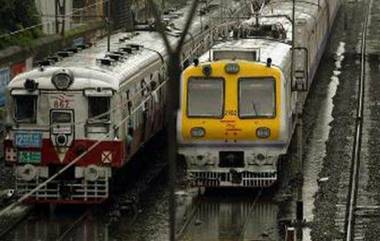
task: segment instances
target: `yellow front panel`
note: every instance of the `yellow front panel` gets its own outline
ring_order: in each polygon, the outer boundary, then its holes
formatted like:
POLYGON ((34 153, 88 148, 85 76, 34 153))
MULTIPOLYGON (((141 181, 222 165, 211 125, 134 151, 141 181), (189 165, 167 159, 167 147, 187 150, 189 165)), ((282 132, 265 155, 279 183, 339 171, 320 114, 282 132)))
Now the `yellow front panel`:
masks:
POLYGON ((202 72, 202 65, 195 67, 191 67, 185 70, 183 74, 182 117, 182 136, 185 141, 221 141, 225 142, 244 141, 269 140, 275 140, 279 139, 281 107, 280 109, 281 97, 281 71, 276 67, 268 67, 264 64, 245 61, 236 61, 240 67, 239 73, 235 74, 226 74, 225 69, 226 63, 231 63, 231 61, 218 61, 210 64, 212 68, 212 74, 208 77, 220 77, 225 79, 225 87, 224 116, 221 118, 196 118, 187 116, 187 91, 188 81, 190 77, 206 77, 202 72), (238 86, 238 79, 244 77, 255 77, 259 78, 266 77, 271 77, 275 79, 276 93, 276 114, 274 118, 254 118, 240 119, 238 109, 238 97, 239 93, 238 86), (256 135, 256 129, 260 127, 266 127, 271 130, 271 134, 269 138, 265 139, 259 139, 256 135), (191 129, 195 127, 203 127, 206 132, 205 136, 200 138, 195 138, 191 136, 191 129))

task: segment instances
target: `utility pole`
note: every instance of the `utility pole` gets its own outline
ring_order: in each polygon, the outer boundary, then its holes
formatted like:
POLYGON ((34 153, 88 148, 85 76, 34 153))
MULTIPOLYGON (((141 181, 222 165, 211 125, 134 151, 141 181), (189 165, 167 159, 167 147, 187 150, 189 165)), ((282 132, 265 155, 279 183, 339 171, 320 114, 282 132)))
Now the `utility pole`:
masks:
POLYGON ((59 0, 55 0, 55 31, 57 35, 59 32, 59 22, 58 17, 59 11, 58 13, 59 9, 59 0))
POLYGON ((62 24, 61 35, 62 36, 64 36, 65 30, 65 26, 66 10, 66 0, 61 0, 63 1, 61 7, 62 24))
POLYGON ((111 0, 108 0, 107 3, 107 15, 106 19, 107 27, 108 34, 107 35, 107 51, 110 52, 111 46, 110 47, 111 35, 111 0))
POLYGON ((65 23, 66 5, 66 0, 55 0, 55 30, 56 34, 60 34, 59 33, 63 36, 64 36, 65 27, 65 23), (61 24, 61 29, 59 28, 60 26, 61 24))
POLYGON ((294 84, 294 74, 295 50, 295 37, 296 29, 295 31, 296 25, 296 21, 295 17, 296 13, 296 4, 295 0, 293 0, 292 7, 292 54, 291 59, 292 57, 291 66, 291 76, 292 84, 294 84))

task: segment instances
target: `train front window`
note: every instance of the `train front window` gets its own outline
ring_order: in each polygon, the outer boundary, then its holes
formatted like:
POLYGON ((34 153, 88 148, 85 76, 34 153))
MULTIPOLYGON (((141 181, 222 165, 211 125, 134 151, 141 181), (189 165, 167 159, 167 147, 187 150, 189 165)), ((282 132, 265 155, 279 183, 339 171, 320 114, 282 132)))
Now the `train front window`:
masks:
POLYGON ((88 107, 89 115, 88 113, 89 122, 104 122, 109 120, 110 118, 110 112, 109 114, 110 108, 110 98, 108 97, 88 97, 88 103, 89 103, 88 107))
POLYGON ((275 106, 275 80, 272 78, 240 78, 239 81, 239 116, 242 118, 274 118, 276 109, 275 106))
POLYGON ((187 113, 189 117, 222 117, 223 115, 224 86, 224 80, 220 78, 214 78, 210 79, 206 78, 191 78, 188 82, 188 106, 187 113))
POLYGON ((52 123, 71 123, 72 121, 71 117, 72 117, 71 113, 69 112, 59 111, 55 111, 51 113, 52 123))
POLYGON ((30 123, 34 123, 36 120, 36 108, 37 96, 33 95, 16 95, 15 97, 14 95, 15 105, 15 118, 17 122, 30 123))

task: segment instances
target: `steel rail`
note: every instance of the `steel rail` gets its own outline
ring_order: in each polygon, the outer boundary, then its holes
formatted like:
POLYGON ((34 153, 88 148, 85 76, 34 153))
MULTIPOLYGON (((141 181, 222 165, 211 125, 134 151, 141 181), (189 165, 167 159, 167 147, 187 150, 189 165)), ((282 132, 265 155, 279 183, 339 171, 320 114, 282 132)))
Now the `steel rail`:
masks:
POLYGON ((366 44, 368 28, 369 17, 370 9, 370 5, 368 2, 368 7, 365 14, 365 18, 363 26, 362 34, 361 47, 361 71, 359 81, 359 87, 357 105, 357 110, 356 123, 354 145, 353 153, 351 163, 351 167, 350 182, 349 191, 346 209, 345 234, 345 241, 353 241, 354 239, 355 213, 359 181, 360 163, 361 145, 361 141, 363 125, 363 121, 364 99, 365 94, 364 87, 366 74, 366 70, 365 66, 366 62, 366 44))
MULTIPOLYGON (((198 197, 197 201, 195 202, 195 206, 191 209, 190 213, 186 220, 181 227, 176 233, 176 240, 182 240, 187 229, 190 224, 194 219, 194 218, 198 212, 201 205, 202 199, 203 201, 202 197, 198 197)), ((239 234, 238 240, 243 240, 244 236, 244 232, 247 230, 248 226, 248 221, 254 212, 254 207, 255 209, 256 205, 262 196, 263 194, 263 189, 259 189, 258 192, 253 201, 252 204, 250 204, 248 212, 244 220, 243 225, 242 231, 239 234)))
POLYGON ((17 218, 9 225, 0 233, 0 240, 2 240, 19 225, 26 220, 26 219, 30 214, 32 210, 32 208, 27 207, 27 210, 23 211, 25 212, 17 218))
POLYGON ((65 239, 70 233, 72 231, 77 228, 78 228, 78 224, 82 223, 82 222, 88 218, 91 213, 91 211, 90 209, 86 211, 73 222, 72 222, 66 230, 60 234, 58 238, 55 240, 60 241, 66 240, 65 239))
MULTIPOLYGON (((190 224, 193 220, 196 215, 197 214, 200 207, 200 204, 201 200, 197 200, 195 203, 195 207, 192 208, 189 215, 186 220, 178 231, 176 231, 175 240, 179 241, 180 240, 182 239, 184 235, 186 230, 190 224)), ((197 197, 198 199, 201 197, 197 197)))
POLYGON ((254 212, 256 205, 262 196, 263 194, 263 188, 260 188, 252 204, 250 205, 248 213, 244 221, 242 231, 241 229, 240 235, 238 240, 240 241, 244 241, 244 236, 246 229, 247 231, 248 225, 248 221, 250 217, 251 217, 254 212))

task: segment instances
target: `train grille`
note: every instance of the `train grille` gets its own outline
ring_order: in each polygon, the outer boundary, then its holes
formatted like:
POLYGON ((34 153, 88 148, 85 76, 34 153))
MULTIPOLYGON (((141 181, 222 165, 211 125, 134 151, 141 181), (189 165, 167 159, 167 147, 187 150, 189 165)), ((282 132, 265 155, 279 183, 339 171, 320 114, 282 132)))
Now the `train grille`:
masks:
POLYGON ((191 178, 193 186, 214 187, 230 186, 251 187, 270 187, 276 182, 277 178, 277 172, 244 172, 240 173, 241 177, 240 183, 234 182, 233 177, 234 174, 229 172, 220 172, 198 171, 190 171, 191 178))
MULTIPOLYGON (((109 185, 108 178, 104 178, 92 182, 84 180, 70 181, 54 180, 37 191, 31 195, 31 199, 35 200, 36 202, 41 201, 57 201, 78 203, 85 202, 100 202, 108 198, 109 190, 109 185)), ((20 179, 16 179, 16 191, 18 195, 25 195, 39 185, 43 181, 38 178, 28 182, 20 179)))

